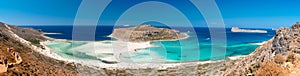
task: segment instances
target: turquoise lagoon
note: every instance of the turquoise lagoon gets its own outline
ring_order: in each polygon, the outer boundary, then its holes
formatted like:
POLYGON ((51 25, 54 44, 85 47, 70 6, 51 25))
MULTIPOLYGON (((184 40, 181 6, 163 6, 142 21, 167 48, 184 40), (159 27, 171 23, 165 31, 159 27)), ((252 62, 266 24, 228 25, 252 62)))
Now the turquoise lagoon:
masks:
MULTIPOLYGON (((196 32, 186 32, 189 30, 181 29, 178 30, 188 33, 190 37, 186 39, 182 40, 172 41, 162 41, 150 42, 151 46, 144 48, 139 48, 135 51, 123 52, 122 51, 119 57, 121 61, 126 62, 175 62, 198 61, 202 61, 220 59, 227 59, 227 57, 232 56, 247 55, 254 51, 260 44, 270 39, 275 35, 275 31, 268 29, 263 29, 268 31, 268 33, 235 33, 230 31, 230 28, 226 28, 226 38, 218 38, 226 40, 226 45, 212 45, 209 31, 208 28, 204 28, 198 27, 200 28, 194 28, 196 32), (215 46, 220 48, 224 48, 227 50, 212 50, 212 46, 215 46), (214 56, 221 56, 215 58, 214 56)), ((70 58, 70 59, 74 58, 81 59, 98 60, 102 58, 110 57, 115 55, 114 51, 108 51, 111 50, 122 50, 122 48, 128 48, 125 43, 123 44, 113 44, 119 41, 108 37, 107 37, 111 32, 112 28, 109 26, 104 27, 100 27, 103 29, 97 31, 95 41, 79 41, 57 42, 45 42, 46 45, 50 47, 53 51, 66 58, 70 58)), ((29 26, 37 29, 41 29, 46 32, 62 33, 61 34, 49 35, 45 35, 54 38, 61 39, 72 40, 72 26, 66 26, 62 28, 61 26, 29 26), (65 30, 58 30, 55 28, 60 28, 65 30)))

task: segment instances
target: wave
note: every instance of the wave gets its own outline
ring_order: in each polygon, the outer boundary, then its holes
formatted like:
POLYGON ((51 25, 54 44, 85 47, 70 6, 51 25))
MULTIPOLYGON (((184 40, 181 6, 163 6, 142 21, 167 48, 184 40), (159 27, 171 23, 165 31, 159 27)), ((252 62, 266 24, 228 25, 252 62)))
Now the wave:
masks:
POLYGON ((43 33, 46 34, 63 34, 61 33, 43 33))
POLYGON ((261 45, 267 42, 265 41, 261 42, 255 42, 241 43, 233 44, 226 46, 229 47, 245 47, 253 45, 261 45))
POLYGON ((261 45, 267 42, 268 41, 264 41, 262 42, 258 42, 250 43, 248 44, 255 45, 261 45))

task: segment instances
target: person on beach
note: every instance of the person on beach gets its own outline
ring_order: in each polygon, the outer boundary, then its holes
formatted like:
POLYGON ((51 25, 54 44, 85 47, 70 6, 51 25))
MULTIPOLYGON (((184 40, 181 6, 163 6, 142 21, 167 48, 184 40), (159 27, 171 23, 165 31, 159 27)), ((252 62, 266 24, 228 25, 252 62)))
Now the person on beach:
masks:
POLYGON ((19 58, 18 53, 19 52, 15 52, 15 56, 17 60, 19 58))
POLYGON ((22 62, 22 58, 20 57, 18 52, 15 53, 15 58, 16 64, 20 64, 22 62))

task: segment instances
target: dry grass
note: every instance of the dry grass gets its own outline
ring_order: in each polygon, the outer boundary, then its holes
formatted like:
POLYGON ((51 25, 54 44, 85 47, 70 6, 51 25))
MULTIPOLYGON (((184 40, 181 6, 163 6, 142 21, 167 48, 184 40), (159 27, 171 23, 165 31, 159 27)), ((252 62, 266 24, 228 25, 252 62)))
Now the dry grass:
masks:
POLYGON ((262 66, 257 70, 255 75, 260 76, 288 76, 289 75, 289 71, 286 69, 280 66, 273 62, 265 62, 264 61, 263 66, 262 66))

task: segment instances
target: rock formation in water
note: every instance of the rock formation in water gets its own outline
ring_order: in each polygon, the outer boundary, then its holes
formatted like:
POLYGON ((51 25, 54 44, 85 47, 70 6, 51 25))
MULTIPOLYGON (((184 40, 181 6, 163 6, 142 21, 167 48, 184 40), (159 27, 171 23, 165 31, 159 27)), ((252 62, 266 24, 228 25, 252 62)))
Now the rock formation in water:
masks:
POLYGON ((150 25, 142 25, 138 26, 129 28, 120 28, 114 29, 113 33, 110 36, 114 38, 126 41, 139 42, 151 41, 160 40, 177 40, 182 39, 188 37, 188 35, 187 34, 183 34, 176 30, 174 30, 166 28, 157 28, 150 25))
POLYGON ((236 75, 240 75, 244 76, 248 75, 263 76, 283 76, 300 75, 300 21, 295 24, 291 26, 293 27, 289 28, 282 28, 277 30, 276 35, 276 36, 271 39, 267 42, 259 47, 252 53, 246 57, 240 60, 236 61, 232 67, 228 68, 227 69, 224 73, 225 76, 230 75, 228 76, 236 75))
POLYGON ((237 27, 232 27, 231 32, 241 32, 254 33, 267 33, 267 31, 265 30, 255 30, 245 29, 241 29, 237 27))

